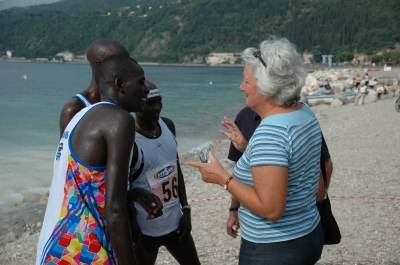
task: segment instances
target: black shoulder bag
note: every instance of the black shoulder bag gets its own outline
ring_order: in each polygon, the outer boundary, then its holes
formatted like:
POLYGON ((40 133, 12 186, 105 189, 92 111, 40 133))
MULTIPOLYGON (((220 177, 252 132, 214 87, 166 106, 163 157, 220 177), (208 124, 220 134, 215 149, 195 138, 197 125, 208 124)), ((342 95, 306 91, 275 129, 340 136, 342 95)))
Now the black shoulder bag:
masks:
POLYGON ((320 163, 324 181, 324 185, 326 193, 326 197, 324 200, 317 202, 317 206, 320 216, 323 230, 324 238, 324 245, 336 244, 340 243, 341 239, 341 234, 337 223, 332 213, 330 201, 327 191, 328 186, 327 182, 325 164, 324 158, 322 152, 321 153, 320 163))

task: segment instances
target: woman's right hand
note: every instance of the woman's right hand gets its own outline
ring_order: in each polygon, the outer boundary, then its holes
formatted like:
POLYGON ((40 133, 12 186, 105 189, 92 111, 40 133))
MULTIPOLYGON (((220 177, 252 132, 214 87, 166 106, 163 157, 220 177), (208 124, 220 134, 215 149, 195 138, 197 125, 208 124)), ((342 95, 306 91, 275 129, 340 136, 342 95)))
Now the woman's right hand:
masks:
POLYGON ((230 133, 223 131, 225 130, 220 130, 220 133, 229 139, 235 147, 235 148, 241 152, 244 152, 247 147, 248 143, 247 141, 238 127, 233 121, 228 118, 224 116, 224 121, 220 122, 229 132, 230 133))
POLYGON ((202 179, 204 182, 218 184, 221 186, 225 185, 224 184, 230 176, 231 175, 227 172, 225 170, 214 154, 210 151, 208 155, 209 155, 210 161, 206 163, 205 163, 190 161, 187 162, 187 165, 192 166, 198 168, 202 176, 202 179))

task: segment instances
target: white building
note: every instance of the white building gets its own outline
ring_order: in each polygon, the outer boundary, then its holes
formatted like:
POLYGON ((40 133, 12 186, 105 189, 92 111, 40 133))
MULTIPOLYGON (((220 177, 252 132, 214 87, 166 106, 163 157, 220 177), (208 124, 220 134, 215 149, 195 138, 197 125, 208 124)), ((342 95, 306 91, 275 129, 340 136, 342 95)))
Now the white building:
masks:
POLYGON ((66 51, 58 53, 55 55, 58 56, 63 57, 65 62, 72 62, 74 60, 75 56, 73 53, 66 51))
POLYGON ((209 64, 213 65, 214 64, 235 64, 236 61, 240 58, 241 54, 239 53, 210 53, 206 58, 206 63, 209 64))
POLYGON ((8 59, 12 58, 12 51, 8 50, 6 51, 6 55, 8 59))

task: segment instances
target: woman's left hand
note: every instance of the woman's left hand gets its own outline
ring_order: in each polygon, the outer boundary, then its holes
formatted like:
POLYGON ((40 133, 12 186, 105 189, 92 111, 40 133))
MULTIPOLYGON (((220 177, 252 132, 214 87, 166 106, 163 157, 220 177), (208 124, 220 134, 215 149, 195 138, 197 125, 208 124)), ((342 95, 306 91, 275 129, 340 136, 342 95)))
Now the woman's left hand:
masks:
POLYGON ((187 165, 195 167, 199 169, 201 174, 202 174, 202 180, 205 182, 218 184, 222 186, 230 176, 228 172, 225 171, 221 164, 211 151, 209 153, 210 162, 206 163, 197 162, 193 162, 191 161, 187 162, 187 165))
POLYGON ((248 143, 244 136, 237 125, 231 120, 225 116, 224 117, 224 121, 220 122, 229 132, 230 133, 223 131, 225 130, 220 130, 220 133, 230 140, 236 149, 240 151, 240 152, 244 152, 247 147, 248 143))

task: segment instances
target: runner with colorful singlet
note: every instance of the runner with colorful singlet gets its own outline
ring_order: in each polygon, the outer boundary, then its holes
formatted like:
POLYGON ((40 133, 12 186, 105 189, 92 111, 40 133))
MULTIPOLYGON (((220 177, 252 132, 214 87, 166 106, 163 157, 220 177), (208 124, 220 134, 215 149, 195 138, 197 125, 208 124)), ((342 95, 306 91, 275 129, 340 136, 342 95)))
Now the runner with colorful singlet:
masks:
POLYGON ((144 73, 141 67, 132 59, 126 56, 118 55, 107 58, 99 69, 96 79, 101 85, 101 95, 103 101, 85 108, 76 114, 69 123, 61 136, 55 156, 54 163, 54 172, 47 206, 37 248, 36 265, 51 264, 136 264, 133 253, 132 236, 125 233, 120 233, 119 228, 129 226, 129 220, 127 212, 124 208, 130 198, 135 201, 140 201, 143 208, 147 210, 150 218, 158 214, 162 206, 158 198, 145 189, 137 188, 125 192, 130 161, 127 157, 132 154, 132 148, 134 141, 135 120, 129 113, 143 109, 148 91, 144 84, 144 73), (117 129, 109 127, 110 120, 115 125, 117 129))
POLYGON ((162 98, 159 89, 152 83, 146 80, 145 84, 150 90, 143 113, 136 113, 136 132, 135 142, 141 154, 138 160, 142 161, 140 166, 135 166, 131 173, 132 187, 139 187, 147 189, 160 198, 163 205, 163 215, 155 219, 147 220, 145 211, 136 202, 137 214, 137 220, 143 234, 141 242, 135 250, 136 256, 139 264, 155 264, 160 246, 164 246, 180 264, 195 265, 200 263, 191 233, 190 206, 188 205, 183 177, 180 167, 177 149, 177 142, 175 136, 175 127, 171 120, 159 116, 162 108, 162 98))
POLYGON ((77 113, 68 125, 60 141, 55 155, 54 172, 48 203, 41 233, 39 239, 36 264, 57 264, 62 260, 72 263, 83 261, 89 264, 96 261, 100 264, 106 263, 113 264, 117 263, 111 247, 103 216, 105 200, 105 167, 91 167, 82 162, 70 148, 70 140, 74 129, 84 115, 93 108, 102 104, 115 105, 111 103, 100 102, 77 113), (58 177, 66 174, 66 179, 58 177))

